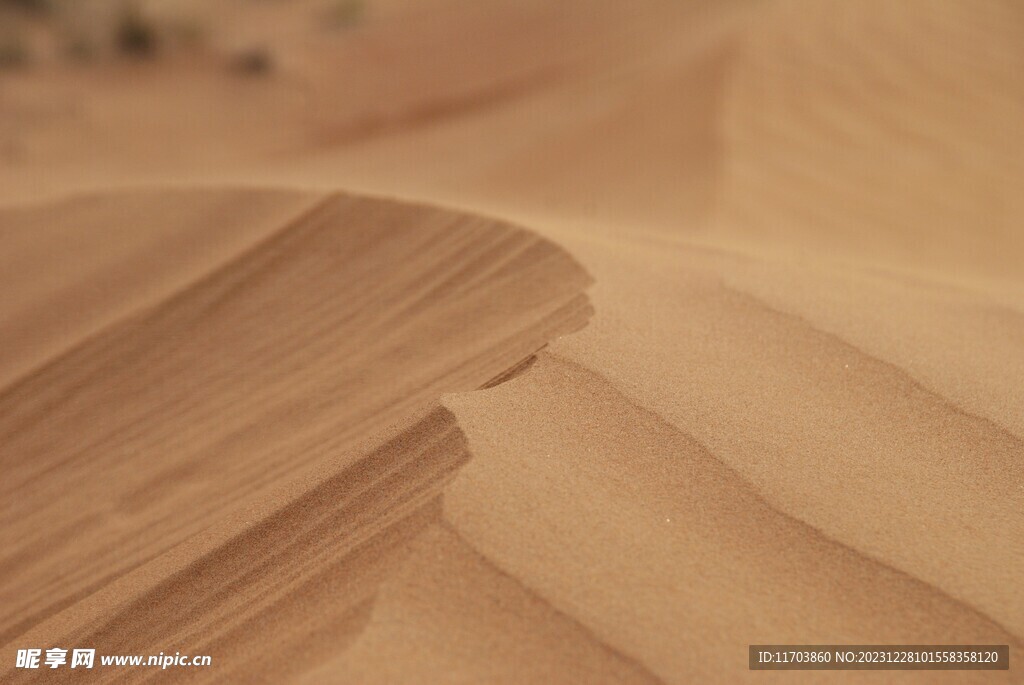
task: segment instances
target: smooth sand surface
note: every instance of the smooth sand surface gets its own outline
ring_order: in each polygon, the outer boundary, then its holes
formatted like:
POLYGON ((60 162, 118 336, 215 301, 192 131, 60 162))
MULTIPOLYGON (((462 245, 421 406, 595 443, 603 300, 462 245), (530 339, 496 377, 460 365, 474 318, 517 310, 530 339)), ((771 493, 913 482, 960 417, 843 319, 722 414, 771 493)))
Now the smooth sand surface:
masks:
POLYGON ((140 63, 54 64, 0 75, 0 462, 3 472, 0 632, 3 678, 70 679, 70 671, 36 674, 10 669, 17 648, 66 644, 110 654, 210 653, 211 669, 97 671, 108 680, 341 683, 708 682, 1020 682, 1024 627, 1024 15, 1016 2, 764 0, 760 2, 379 0, 343 38, 314 31, 302 13, 312 3, 211 6, 207 19, 225 49, 254 40, 270 45, 279 63, 271 74, 249 78, 224 70, 215 50, 140 63), (748 643, 1011 644, 1011 672, 750 673, 748 643))

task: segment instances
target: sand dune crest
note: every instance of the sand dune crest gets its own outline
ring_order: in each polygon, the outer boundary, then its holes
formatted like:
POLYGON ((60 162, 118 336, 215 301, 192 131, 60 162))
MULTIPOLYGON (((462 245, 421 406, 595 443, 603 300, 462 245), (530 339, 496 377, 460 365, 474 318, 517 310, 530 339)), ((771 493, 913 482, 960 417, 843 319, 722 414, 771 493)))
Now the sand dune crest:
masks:
MULTIPOLYGON (((513 373, 550 339, 586 324, 588 275, 565 253, 535 235, 501 223, 413 205, 334 194, 322 196, 235 258, 162 299, 105 327, 13 383, 0 393, 0 431, 6 491, 20 492, 3 511, 2 642, 80 638, 116 654, 168 650, 169 642, 208 646, 211 652, 231 653, 243 633, 249 650, 271 639, 258 618, 288 596, 342 607, 322 615, 325 621, 342 620, 372 596, 375 574, 393 551, 435 516, 442 485, 467 457, 460 431, 436 402, 442 392, 490 386, 513 373), (187 635, 173 628, 183 613, 190 616, 187 635)), ((170 191, 174 205, 161 192, 104 197, 109 212, 152 202, 154 208, 193 222, 188 191, 170 191)), ((93 204, 65 203, 53 218, 72 226, 93 204)), ((253 199, 249 192, 222 191, 241 206, 253 199)), ((281 194, 270 210, 296 206, 295 198, 281 194)))

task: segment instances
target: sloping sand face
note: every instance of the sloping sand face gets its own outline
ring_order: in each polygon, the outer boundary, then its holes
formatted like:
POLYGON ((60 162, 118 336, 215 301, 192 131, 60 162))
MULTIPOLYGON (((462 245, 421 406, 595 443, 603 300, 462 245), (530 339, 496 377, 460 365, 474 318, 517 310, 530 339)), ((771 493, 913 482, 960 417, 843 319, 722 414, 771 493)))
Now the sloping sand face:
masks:
POLYGON ((1024 629, 1024 203, 1024 25, 1018 0, 559 0, 369 0, 365 24, 336 34, 317 30, 304 2, 202 3, 213 28, 267 43, 276 68, 258 77, 234 74, 217 53, 5 72, 0 115, 0 420, 6 556, 0 571, 0 629, 15 648, 81 639, 110 652, 208 650, 217 666, 168 678, 312 683, 817 682, 1018 683, 1024 629), (1011 672, 765 673, 747 670, 747 643, 1010 643, 1011 672), (326 198, 337 187, 410 198, 511 220, 567 250, 593 277, 591 322, 532 356, 549 336, 582 323, 579 268, 543 241, 493 222, 386 203, 326 198), (102 193, 28 208, 6 205, 78 190, 102 193), (140 181, 190 189, 108 194, 140 181), (297 190, 196 190, 196 185, 253 185, 297 190))
POLYGON ((267 216, 291 215, 244 252, 206 273, 168 276, 175 286, 135 312, 96 312, 81 328, 115 317, 53 359, 22 375, 0 394, 5 499, 0 624, 6 669, 25 643, 90 645, 101 653, 150 654, 186 643, 194 653, 246 656, 208 676, 277 680, 290 668, 307 669, 344 646, 368 615, 376 583, 406 542, 437 516, 442 487, 469 455, 450 413, 436 404, 440 393, 490 386, 506 377, 551 339, 586 324, 588 276, 566 253, 528 232, 497 222, 418 206, 332 194, 323 196, 175 190, 117 194, 8 213, 1 230, 14 233, 53 223, 68 227, 125 226, 144 216, 170 232, 196 221, 196 203, 245 213, 256 203, 267 216), (279 658, 296 649, 304 658, 279 658))

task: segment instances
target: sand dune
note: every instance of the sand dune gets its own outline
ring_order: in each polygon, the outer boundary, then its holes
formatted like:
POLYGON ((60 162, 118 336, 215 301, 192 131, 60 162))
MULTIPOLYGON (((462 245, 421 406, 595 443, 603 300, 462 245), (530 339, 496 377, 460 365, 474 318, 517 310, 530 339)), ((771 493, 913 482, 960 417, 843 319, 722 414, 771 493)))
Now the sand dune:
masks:
POLYGON ((808 250, 829 250, 902 269, 934 267, 946 277, 961 280, 994 279, 1019 281, 1024 248, 1019 225, 1021 195, 1013 191, 1023 180, 1024 59, 1019 50, 1022 10, 1016 2, 886 2, 855 0, 837 10, 812 0, 782 0, 751 20, 732 77, 722 123, 726 163, 720 196, 729 230, 749 240, 785 234, 808 250))
POLYGON ((314 30, 302 3, 208 3, 209 50, 140 63, 52 64, 0 76, 0 463, 4 468, 0 568, 0 672, 13 679, 39 675, 11 669, 18 647, 87 643, 104 653, 208 652, 217 664, 207 671, 100 671, 106 679, 228 682, 1019 682, 1024 629, 1024 313, 1022 13, 1014 1, 689 2, 377 0, 361 24, 340 35, 314 30), (1009 643, 1011 672, 750 673, 748 643, 1009 643), (270 74, 247 79, 224 69, 224 53, 265 44, 277 60, 270 74))
MULTIPOLYGON (((373 595, 365 577, 390 547, 435 515, 442 486, 464 459, 463 438, 448 413, 436 407, 439 393, 492 385, 558 334, 578 328, 587 320, 586 275, 564 252, 528 233, 494 222, 415 206, 336 195, 315 198, 223 191, 219 197, 176 191, 101 197, 17 215, 19 227, 49 220, 72 226, 100 215, 117 226, 153 212, 166 227, 195 221, 194 198, 220 208, 266 203, 268 216, 306 205, 242 254, 98 330, 8 386, 2 394, 5 488, 10 497, 4 512, 4 642, 56 636, 127 653, 157 650, 169 634, 224 654, 240 642, 276 663, 263 645, 282 640, 279 630, 255 631, 264 613, 278 616, 277 598, 303 592, 322 610, 324 624, 343 623, 373 595), (326 600, 340 603, 337 612, 326 612, 326 600), (176 623, 185 613, 193 617, 185 627, 176 623), (328 577, 355 590, 325 584, 328 577)), ((249 666, 275 677, 261 662, 249 666)))
MULTIPOLYGON (((1014 634, 972 606, 863 551, 866 543, 848 544, 777 503, 696 438, 630 400, 604 378, 555 354, 536 364, 530 376, 486 394, 483 400, 468 395, 450 403, 471 438, 470 449, 489 458, 473 460, 450 489, 445 503, 449 518, 483 552, 546 596, 559 598, 571 615, 582 616, 600 637, 648 666, 664 680, 723 677, 719 665, 733 659, 734 644, 760 644, 770 637, 795 645, 823 638, 853 645, 869 639, 898 645, 914 639, 936 644, 962 638, 970 642, 1020 644, 1014 634), (504 416, 521 438, 512 442, 490 420, 496 415, 504 416), (589 458, 583 463, 552 457, 566 454, 570 444, 589 458), (514 524, 532 535, 501 535, 514 524), (622 603, 622 587, 630 588, 629 603, 622 603), (568 401, 579 410, 558 410, 568 401), (479 493, 489 493, 486 508, 479 493)), ((932 673, 919 675, 922 682, 938 681, 932 673)), ((951 683, 964 675, 949 674, 951 683)))

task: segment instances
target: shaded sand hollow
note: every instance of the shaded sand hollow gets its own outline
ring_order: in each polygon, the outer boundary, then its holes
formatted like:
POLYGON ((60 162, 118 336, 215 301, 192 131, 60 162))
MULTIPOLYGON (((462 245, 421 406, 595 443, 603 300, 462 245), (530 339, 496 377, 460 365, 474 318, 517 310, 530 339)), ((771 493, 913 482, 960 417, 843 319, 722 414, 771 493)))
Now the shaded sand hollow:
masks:
POLYGON ((208 671, 107 671, 108 678, 252 682, 467 683, 580 682, 1019 682, 1024 626, 1024 142, 1024 14, 1013 0, 675 2, 381 0, 343 40, 313 32, 286 3, 262 3, 251 22, 226 3, 207 17, 228 46, 262 40, 279 62, 266 78, 239 79, 206 53, 139 64, 52 65, 0 77, 0 462, 4 468, 0 563, 0 631, 5 682, 18 647, 86 643, 108 653, 211 653, 208 671), (1010 643, 1011 672, 750 673, 748 643, 1010 643))

